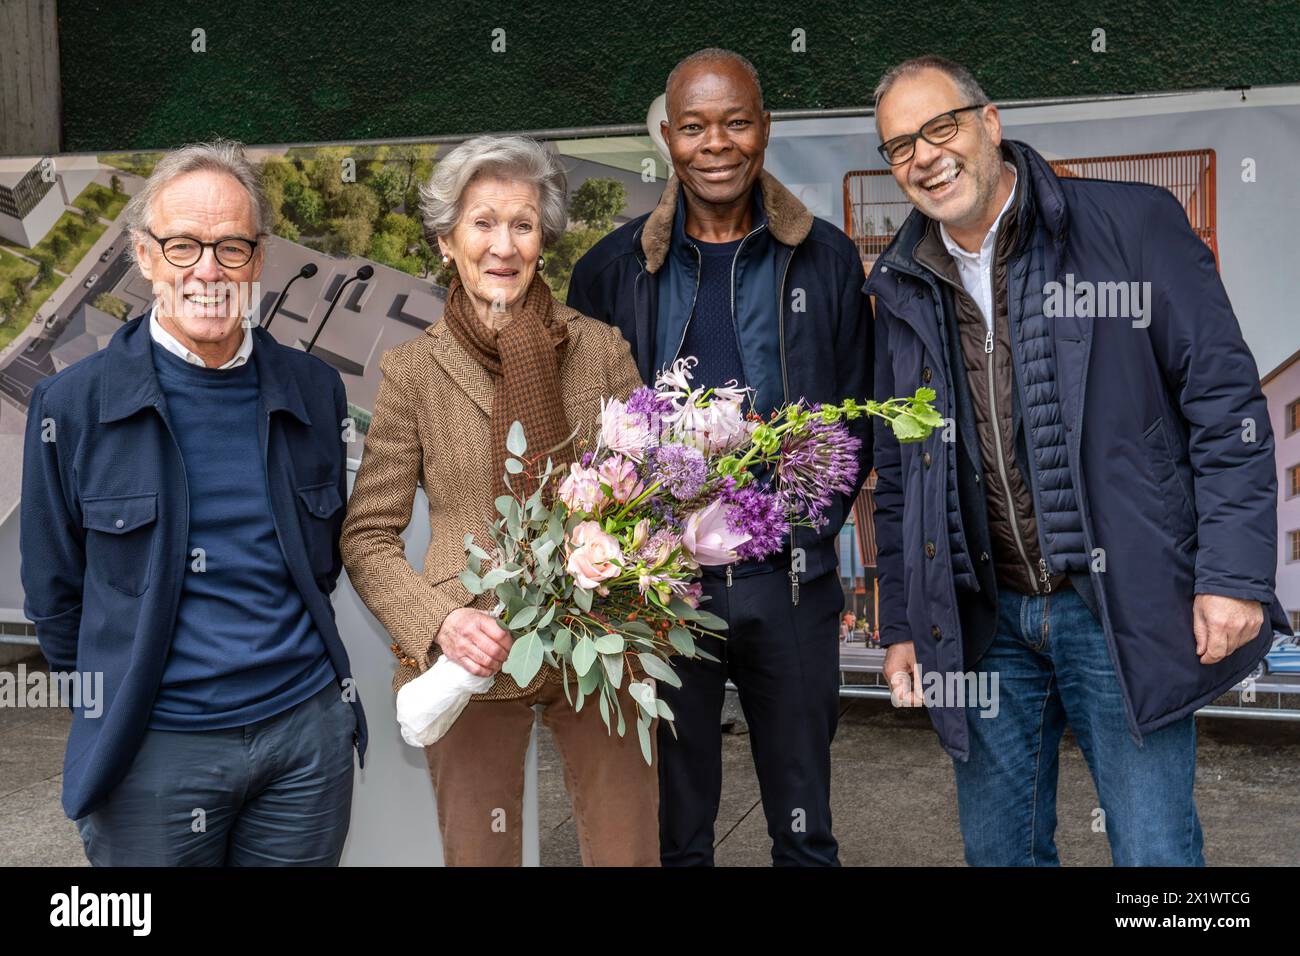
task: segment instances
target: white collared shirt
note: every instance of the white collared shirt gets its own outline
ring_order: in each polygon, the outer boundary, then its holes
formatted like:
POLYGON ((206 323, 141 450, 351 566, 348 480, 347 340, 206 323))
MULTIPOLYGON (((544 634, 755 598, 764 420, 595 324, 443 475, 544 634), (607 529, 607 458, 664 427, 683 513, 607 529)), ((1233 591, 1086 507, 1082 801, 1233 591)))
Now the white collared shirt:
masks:
MULTIPOLYGON (((989 330, 993 327, 993 307, 992 266, 995 254, 995 245, 998 225, 1010 207, 1015 196, 1015 179, 1013 178, 1012 190, 997 217, 989 229, 977 252, 969 252, 955 242, 941 222, 940 233, 943 242, 957 267, 962 285, 979 306, 989 330)), ((1004 163, 1016 176, 1015 168, 1011 163, 1004 163)))
MULTIPOLYGON (((201 357, 191 351, 163 327, 156 317, 156 304, 151 310, 149 320, 150 333, 153 340, 168 351, 189 363, 206 367, 206 364, 201 357)), ((242 341, 234 356, 218 368, 222 370, 238 367, 248 361, 253 347, 253 337, 249 329, 244 328, 242 341)))

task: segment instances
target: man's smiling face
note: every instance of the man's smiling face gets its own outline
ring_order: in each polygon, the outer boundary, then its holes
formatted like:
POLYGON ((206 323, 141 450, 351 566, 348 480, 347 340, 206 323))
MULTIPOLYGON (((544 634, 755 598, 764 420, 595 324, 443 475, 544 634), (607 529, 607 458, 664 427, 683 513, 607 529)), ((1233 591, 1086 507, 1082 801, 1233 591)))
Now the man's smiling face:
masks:
MULTIPOLYGON (((1002 169, 1000 150, 1001 132, 997 108, 991 105, 957 114, 958 131, 955 137, 937 146, 918 137, 912 159, 890 168, 894 178, 909 200, 927 216, 952 227, 963 227, 979 222, 995 198, 1002 169)), ((882 143, 894 137, 917 132, 926 123, 945 112, 971 105, 963 101, 957 85, 945 74, 937 69, 926 69, 899 78, 881 100, 876 114, 882 143)))
POLYGON ((762 110, 759 91, 742 65, 722 59, 694 64, 682 70, 666 92, 668 120, 661 124, 661 131, 668 146, 675 174, 691 193, 706 204, 728 205, 748 195, 762 168, 770 127, 770 114, 762 110))
MULTIPOLYGON (((198 260, 190 267, 177 267, 167 260, 159 243, 148 235, 136 236, 136 253, 141 273, 153 284, 159 322, 187 347, 200 352, 200 344, 210 346, 232 340, 237 343, 242 335, 241 320, 250 300, 251 284, 260 276, 263 260, 261 245, 256 247, 251 260, 236 269, 221 265, 213 248, 204 248, 198 260)), ((234 238, 256 241, 258 237, 253 199, 237 179, 223 172, 200 170, 181 175, 167 184, 151 204, 149 231, 161 239, 184 235, 205 242, 234 238)))

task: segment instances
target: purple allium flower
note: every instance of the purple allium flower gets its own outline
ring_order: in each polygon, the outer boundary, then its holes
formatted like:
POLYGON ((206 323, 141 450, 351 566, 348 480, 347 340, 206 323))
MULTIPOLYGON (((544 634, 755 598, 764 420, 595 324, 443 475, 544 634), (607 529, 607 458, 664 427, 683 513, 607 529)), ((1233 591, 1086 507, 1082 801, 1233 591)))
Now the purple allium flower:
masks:
POLYGON ((594 458, 594 452, 588 451, 582 455, 580 463, 582 468, 589 468, 594 458))
POLYGON ((731 531, 750 535, 750 539, 736 549, 737 557, 742 560, 763 558, 780 551, 788 525, 785 508, 778 496, 751 486, 747 486, 738 490, 734 490, 725 496, 730 505, 726 522, 731 531))
MULTIPOLYGON (((788 510, 806 516, 814 527, 821 527, 826 521, 824 513, 836 494, 846 494, 852 491, 858 470, 857 454, 862 440, 850 434, 841 423, 827 424, 814 416, 800 435, 792 431, 784 437, 776 470, 776 482, 780 499, 788 510)), ((815 412, 819 406, 815 405, 810 408, 815 412)))
POLYGON ((694 447, 678 444, 659 447, 655 456, 654 465, 657 476, 662 483, 678 501, 690 501, 699 495, 707 478, 708 466, 703 454, 694 447))
POLYGON ((655 424, 658 418, 672 411, 674 407, 671 399, 662 396, 653 389, 646 386, 641 386, 634 390, 629 397, 625 407, 628 414, 644 414, 651 425, 655 424))

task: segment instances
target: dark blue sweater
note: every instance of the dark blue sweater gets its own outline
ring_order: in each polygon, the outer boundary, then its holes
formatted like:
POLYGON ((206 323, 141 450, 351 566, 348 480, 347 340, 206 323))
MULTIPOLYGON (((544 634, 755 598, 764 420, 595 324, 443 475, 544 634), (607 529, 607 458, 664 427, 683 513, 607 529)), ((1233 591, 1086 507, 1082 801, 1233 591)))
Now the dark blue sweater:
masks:
POLYGON ((732 273, 734 258, 743 239, 737 239, 729 242, 717 243, 692 240, 700 251, 700 272, 693 313, 687 326, 680 353, 682 357, 694 355, 699 361, 692 371, 694 386, 721 387, 734 379, 739 387, 747 385, 732 308, 732 273))
POLYGON ((274 716, 315 694, 335 678, 323 641, 286 566, 270 506, 264 464, 259 442, 259 392, 256 365, 251 361, 230 370, 194 366, 151 342, 153 359, 170 421, 181 448, 189 494, 189 529, 185 574, 169 652, 149 724, 154 730, 191 731, 236 727, 274 716))

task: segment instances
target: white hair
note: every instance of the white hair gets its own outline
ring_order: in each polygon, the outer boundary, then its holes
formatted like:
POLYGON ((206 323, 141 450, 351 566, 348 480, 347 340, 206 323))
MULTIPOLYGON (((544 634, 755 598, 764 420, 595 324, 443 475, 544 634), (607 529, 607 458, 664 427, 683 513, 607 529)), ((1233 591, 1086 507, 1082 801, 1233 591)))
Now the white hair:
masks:
POLYGON ((567 226, 567 175, 557 155, 532 138, 516 135, 499 136, 483 135, 463 142, 438 161, 429 181, 420 188, 420 210, 427 239, 433 246, 437 238, 449 235, 461 218, 464 189, 480 175, 500 176, 531 183, 538 190, 543 246, 549 246, 562 236, 567 226))
MULTIPOLYGON (((180 177, 196 171, 213 171, 228 174, 247 190, 253 207, 255 238, 264 234, 274 214, 263 191, 258 167, 245 155, 243 144, 232 140, 218 139, 211 142, 190 144, 166 153, 157 163, 144 185, 128 202, 124 210, 125 223, 133 238, 140 239, 152 229, 152 204, 167 186, 180 177)), ((135 252, 133 243, 129 253, 134 260, 135 252)))

